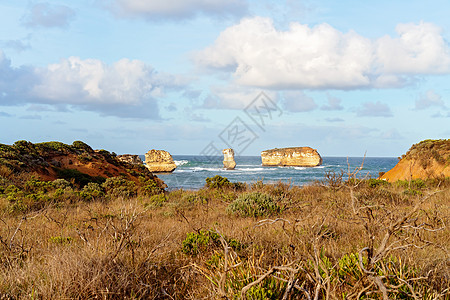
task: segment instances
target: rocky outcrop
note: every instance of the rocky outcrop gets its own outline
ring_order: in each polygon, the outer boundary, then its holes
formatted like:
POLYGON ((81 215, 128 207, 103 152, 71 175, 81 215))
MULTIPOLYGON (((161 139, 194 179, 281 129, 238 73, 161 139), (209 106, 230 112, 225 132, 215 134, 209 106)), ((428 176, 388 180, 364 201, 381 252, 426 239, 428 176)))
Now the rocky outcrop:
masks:
POLYGON ((445 140, 425 140, 412 146, 406 154, 398 158, 400 159, 396 166, 379 177, 382 179, 392 182, 399 180, 426 179, 444 177, 450 177, 450 139, 445 140))
POLYGON ((322 159, 320 155, 317 150, 309 147, 292 147, 288 148, 278 148, 267 150, 261 152, 262 166, 290 166, 309 167, 313 167, 318 166, 322 164, 322 159))
POLYGON ((147 168, 152 172, 173 172, 176 168, 177 167, 173 160, 173 159, 169 152, 162 150, 158 150, 152 149, 145 154, 145 163, 147 168))
POLYGON ((236 165, 236 163, 234 159, 234 150, 230 148, 228 148, 223 150, 224 157, 223 161, 223 165, 225 169, 230 170, 234 170, 236 165))
POLYGON ((117 158, 118 160, 132 164, 139 165, 143 165, 143 161, 141 159, 138 155, 125 154, 123 155, 118 155, 117 158))
POLYGON ((42 180, 54 180, 60 178, 69 180, 81 185, 85 182, 90 181, 101 181, 111 177, 122 177, 128 180, 131 180, 139 184, 142 178, 149 179, 153 179, 159 186, 163 188, 167 187, 164 182, 155 176, 146 168, 142 165, 129 164, 118 159, 115 154, 105 150, 94 150, 88 145, 80 141, 75 141, 71 146, 60 142, 47 142, 34 144, 30 142, 21 140, 16 142, 12 145, 0 144, 0 168, 6 168, 15 174, 26 173, 30 173, 42 180))

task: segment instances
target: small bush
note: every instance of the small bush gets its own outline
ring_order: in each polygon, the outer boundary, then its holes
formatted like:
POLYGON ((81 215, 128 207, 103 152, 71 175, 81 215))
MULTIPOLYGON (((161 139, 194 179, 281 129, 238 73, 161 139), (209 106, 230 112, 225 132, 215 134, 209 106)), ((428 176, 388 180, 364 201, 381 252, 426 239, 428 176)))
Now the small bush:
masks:
POLYGON ((206 250, 211 247, 220 246, 220 236, 216 232, 210 231, 201 230, 198 232, 193 232, 187 233, 187 237, 182 243, 182 252, 185 254, 194 256, 206 250))
POLYGON ((150 200, 148 204, 147 205, 155 207, 161 207, 167 200, 167 199, 164 193, 160 193, 162 194, 157 194, 150 197, 150 200))
POLYGON ((228 211, 233 214, 241 216, 251 216, 255 217, 260 216, 267 216, 278 213, 282 210, 281 209, 270 195, 264 193, 256 192, 251 193, 246 193, 241 195, 228 206, 228 211))
POLYGON ((104 193, 102 187, 97 183, 93 182, 89 182, 88 184, 84 186, 82 190, 80 192, 80 196, 86 201, 92 201, 100 198, 104 196, 104 193))
POLYGON ((215 175, 217 176, 206 178, 206 186, 209 188, 216 188, 220 189, 225 187, 229 187, 233 184, 225 177, 221 177, 223 176, 215 175))
POLYGON ((389 182, 385 180, 373 179, 368 179, 367 182, 368 186, 372 188, 374 188, 378 186, 387 185, 389 185, 389 182))

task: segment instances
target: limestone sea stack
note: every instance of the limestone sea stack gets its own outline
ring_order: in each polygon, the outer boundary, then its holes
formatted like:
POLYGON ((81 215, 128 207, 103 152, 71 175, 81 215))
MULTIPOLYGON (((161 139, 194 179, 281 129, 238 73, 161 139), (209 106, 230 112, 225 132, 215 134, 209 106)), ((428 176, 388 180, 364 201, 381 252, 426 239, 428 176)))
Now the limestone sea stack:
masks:
POLYGON ((236 163, 234 159, 234 150, 230 148, 228 148, 223 150, 224 157, 223 162, 224 169, 231 170, 235 169, 236 163))
POLYGON ((145 154, 145 163, 147 168, 152 172, 172 172, 176 169, 176 165, 174 162, 172 157, 169 152, 162 150, 158 150, 152 149, 145 154))
POLYGON ((450 177, 450 139, 442 139, 440 140, 425 140, 411 146, 411 147, 407 153, 399 157, 399 161, 394 168, 383 174, 379 178, 392 182, 399 180, 426 179, 450 177))
POLYGON ((135 165, 143 165, 143 161, 141 159, 138 155, 125 154, 123 155, 118 155, 117 158, 118 160, 129 163, 135 165))
POLYGON ((288 166, 309 167, 313 167, 318 166, 322 164, 322 159, 320 155, 317 150, 309 147, 291 147, 287 148, 278 148, 267 150, 261 152, 262 166, 288 166))

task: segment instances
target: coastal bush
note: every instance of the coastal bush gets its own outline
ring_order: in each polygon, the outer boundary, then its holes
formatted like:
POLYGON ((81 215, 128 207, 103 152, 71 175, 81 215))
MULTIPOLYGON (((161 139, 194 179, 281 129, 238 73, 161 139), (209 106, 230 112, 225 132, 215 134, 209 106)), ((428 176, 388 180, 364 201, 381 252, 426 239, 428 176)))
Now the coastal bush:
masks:
POLYGON ((57 172, 59 178, 61 178, 78 185, 81 187, 83 187, 89 183, 92 182, 100 184, 104 182, 106 178, 98 176, 94 177, 87 174, 81 172, 75 169, 58 169, 57 172))
POLYGON ((368 186, 372 188, 379 187, 377 186, 389 185, 389 182, 385 180, 374 179, 372 178, 370 179, 368 179, 367 182, 368 186))
POLYGON ((183 240, 182 245, 182 252, 185 254, 194 256, 198 254, 214 247, 220 247, 220 236, 216 232, 208 230, 209 231, 203 230, 198 231, 200 232, 191 232, 187 233, 185 240, 183 240))
POLYGON ((103 190, 101 186, 98 183, 94 182, 89 182, 89 183, 85 185, 79 193, 83 200, 88 201, 92 201, 97 200, 101 198, 105 195, 103 190))
POLYGON ((228 178, 217 175, 213 176, 215 177, 210 177, 206 178, 206 187, 214 189, 214 188, 218 189, 221 189, 226 187, 230 187, 232 184, 228 179, 228 178))
POLYGON ((150 197, 149 202, 146 206, 159 207, 163 206, 163 205, 167 200, 167 198, 165 194, 163 193, 159 194, 157 194, 150 197))
POLYGON ((264 193, 256 192, 250 193, 245 193, 241 195, 228 206, 228 211, 233 214, 246 217, 249 216, 255 217, 262 216, 269 216, 280 212, 281 209, 270 195, 264 193))
POLYGON ((105 191, 107 196, 111 198, 118 197, 129 198, 137 196, 137 188, 135 183, 126 179, 122 177, 112 177, 106 179, 104 183, 102 183, 102 187, 105 191))
POLYGON ((146 179, 143 177, 139 177, 140 185, 140 192, 144 194, 145 195, 150 196, 164 192, 164 189, 159 186, 154 179, 146 179))

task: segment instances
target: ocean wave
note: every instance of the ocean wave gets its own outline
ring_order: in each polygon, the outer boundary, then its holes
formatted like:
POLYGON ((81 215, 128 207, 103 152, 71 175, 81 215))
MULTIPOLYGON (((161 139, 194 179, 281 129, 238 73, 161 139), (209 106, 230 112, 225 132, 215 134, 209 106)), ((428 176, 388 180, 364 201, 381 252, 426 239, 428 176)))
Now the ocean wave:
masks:
POLYGON ((187 160, 174 160, 174 164, 175 163, 177 167, 180 166, 184 165, 190 162, 187 160))

